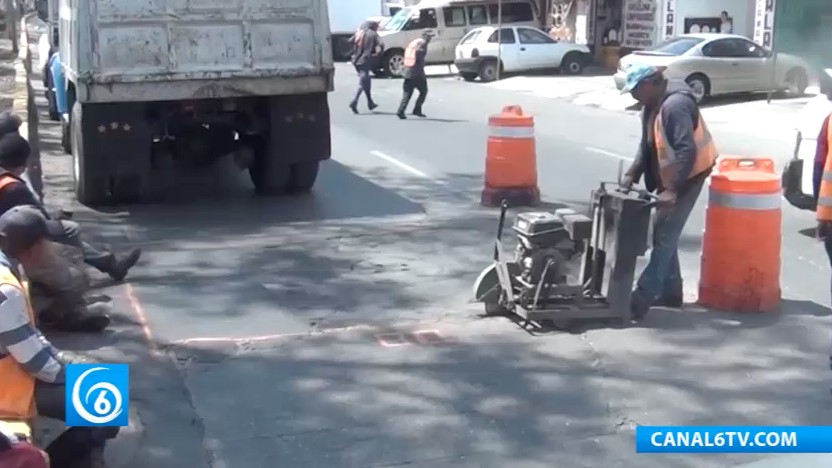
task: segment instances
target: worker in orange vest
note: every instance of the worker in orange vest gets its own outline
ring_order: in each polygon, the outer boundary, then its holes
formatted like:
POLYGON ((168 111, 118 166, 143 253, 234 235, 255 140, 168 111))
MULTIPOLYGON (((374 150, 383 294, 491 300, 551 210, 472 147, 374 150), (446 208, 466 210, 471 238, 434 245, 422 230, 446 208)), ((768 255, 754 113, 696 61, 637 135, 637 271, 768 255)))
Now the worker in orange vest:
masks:
POLYGON ((406 119, 405 111, 413 94, 414 90, 418 90, 419 94, 414 105, 412 114, 419 117, 425 117, 422 108, 428 91, 426 74, 425 73, 425 61, 428 45, 435 34, 430 30, 424 30, 420 38, 415 39, 409 43, 404 53, 403 66, 402 74, 404 79, 403 86, 403 96, 396 114, 401 119, 406 119))
MULTIPOLYGON (((832 265, 832 113, 825 118, 818 136, 814 171, 813 175, 815 191, 815 196, 817 200, 816 215, 818 225, 817 230, 817 237, 823 241, 830 263, 832 265)), ((832 349, 830 355, 830 370, 832 370, 832 349)), ((832 94, 828 96, 832 101, 832 94)))
POLYGON ((374 21, 366 21, 352 37, 350 41, 353 47, 353 51, 350 58, 359 76, 359 84, 349 106, 353 113, 358 114, 358 102, 363 93, 366 97, 368 109, 371 111, 378 107, 372 97, 371 80, 371 73, 377 69, 379 57, 384 48, 378 34, 378 23, 374 21))
MULTIPOLYGON (((74 359, 56 349, 42 334, 36 325, 35 315, 20 273, 16 266, 47 254, 49 232, 46 218, 37 207, 27 205, 12 208, 0 216, 0 419, 23 420, 31 419, 36 413, 41 416, 62 421, 66 420, 65 403, 65 365, 74 359)), ((118 435, 118 427, 71 427, 46 449, 55 466, 68 466, 67 462, 80 455, 103 447, 106 441, 118 435), (72 441, 73 451, 63 448, 68 441, 72 441)))
POLYGON ((637 157, 620 184, 628 189, 644 175, 646 188, 657 193, 659 207, 654 224, 653 243, 648 264, 641 274, 632 296, 631 312, 634 319, 642 319, 653 305, 681 307, 683 303, 683 290, 678 251, 678 242, 687 221, 718 156, 714 142, 689 86, 683 82, 669 81, 663 74, 664 68, 637 64, 626 69, 626 82, 622 92, 627 93, 643 105, 642 120, 642 138, 637 157))

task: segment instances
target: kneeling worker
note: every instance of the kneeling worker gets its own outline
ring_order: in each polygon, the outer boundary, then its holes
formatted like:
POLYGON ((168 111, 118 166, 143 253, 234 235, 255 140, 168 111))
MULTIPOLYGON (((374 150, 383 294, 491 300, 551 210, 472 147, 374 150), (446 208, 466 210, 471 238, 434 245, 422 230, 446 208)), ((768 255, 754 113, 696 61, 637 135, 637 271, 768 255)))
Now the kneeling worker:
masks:
POLYGON ((626 84, 622 92, 628 92, 644 107, 642 113, 642 138, 637 156, 621 182, 622 186, 629 187, 643 175, 647 190, 657 192, 659 204, 653 232, 653 245, 648 264, 643 271, 633 293, 631 308, 633 318, 641 319, 653 305, 681 307, 683 302, 683 287, 678 252, 678 242, 684 227, 718 156, 713 140, 687 83, 667 81, 662 68, 644 65, 633 65, 626 70, 626 84))
POLYGON ((409 43, 405 51, 404 56, 402 75, 403 75, 403 96, 396 114, 401 119, 406 119, 406 109, 413 94, 414 90, 418 90, 418 96, 414 105, 412 115, 420 117, 425 117, 422 108, 425 101, 428 90, 425 69, 425 61, 428 45, 434 35, 433 31, 429 30, 424 30, 421 38, 415 39, 409 43))
MULTIPOLYGON (((36 207, 24 206, 11 209, 0 217, 0 383, 0 413, 4 418, 27 420, 34 416, 36 407, 38 415, 61 421, 65 420, 65 357, 42 335, 35 323, 35 315, 22 282, 20 273, 14 265, 27 263, 42 256, 48 247, 48 230, 45 218, 36 207)), ((72 440, 71 453, 63 448, 67 443, 53 443, 55 449, 60 448, 62 453, 53 453, 48 447, 46 451, 52 458, 53 466, 63 466, 71 460, 60 459, 66 457, 83 457, 95 450, 102 448, 106 441, 115 437, 118 432, 118 427, 73 427, 57 439, 64 441, 72 440)))

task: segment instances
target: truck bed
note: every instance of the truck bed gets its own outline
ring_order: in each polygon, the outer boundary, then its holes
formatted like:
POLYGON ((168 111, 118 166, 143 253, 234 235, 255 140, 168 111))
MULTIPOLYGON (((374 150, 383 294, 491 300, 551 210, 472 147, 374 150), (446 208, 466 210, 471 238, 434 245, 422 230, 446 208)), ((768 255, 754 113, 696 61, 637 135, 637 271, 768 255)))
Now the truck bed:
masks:
POLYGON ((76 92, 82 102, 159 100, 305 93, 331 90, 332 61, 326 0, 66 0, 61 0, 60 19, 69 37, 61 37, 61 57, 71 81, 82 84, 76 92), (70 8, 70 1, 78 8, 70 8))

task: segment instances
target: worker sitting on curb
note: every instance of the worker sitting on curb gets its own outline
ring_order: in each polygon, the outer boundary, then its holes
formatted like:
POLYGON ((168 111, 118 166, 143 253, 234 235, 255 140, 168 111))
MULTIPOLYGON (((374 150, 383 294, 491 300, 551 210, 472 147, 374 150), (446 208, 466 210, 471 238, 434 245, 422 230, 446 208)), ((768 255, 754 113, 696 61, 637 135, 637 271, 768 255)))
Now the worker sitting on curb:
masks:
POLYGON ((27 440, 17 434, 9 427, 0 420, 0 467, 7 468, 50 468, 48 455, 33 445, 27 440))
POLYGON ((621 92, 628 92, 644 107, 642 113, 642 137, 637 156, 620 183, 628 189, 644 175, 647 190, 657 193, 659 206, 654 225, 652 249, 648 264, 641 274, 632 297, 631 311, 634 319, 642 319, 653 304, 680 308, 683 303, 683 286, 678 251, 678 242, 686 223, 718 156, 713 140, 689 86, 683 82, 670 82, 663 74, 663 68, 636 64, 626 69, 626 84, 621 92))
MULTIPOLYGON (((127 275, 129 271, 139 261, 141 254, 141 249, 135 248, 123 255, 117 255, 103 248, 96 247, 82 240, 78 223, 61 218, 61 214, 53 218, 44 208, 39 199, 21 177, 28 164, 29 152, 23 159, 22 154, 18 158, 10 157, 0 161, 0 215, 12 206, 25 205, 34 205, 39 207, 49 221, 51 241, 72 246, 83 251, 83 259, 86 264, 108 275, 115 281, 122 281, 127 275), (14 182, 4 182, 3 177, 13 178, 14 182)), ((18 116, 6 111, 0 114, 0 138, 9 133, 17 133, 22 122, 18 116)))
MULTIPOLYGON (((32 206, 19 206, 9 210, 0 217, 0 383, 0 416, 17 420, 29 420, 34 416, 35 407, 39 416, 65 421, 65 363, 77 360, 58 351, 42 334, 36 326, 35 315, 16 265, 24 265, 36 262, 47 254, 49 248, 47 220, 37 208, 32 206)), ((46 449, 54 466, 67 466, 77 458, 86 457, 95 450, 102 448, 106 441, 117 436, 118 427, 71 427, 46 449)))
MULTIPOLYGON (((66 240, 67 230, 61 221, 46 220, 49 249, 41 257, 27 257, 27 263, 22 266, 31 282, 30 291, 33 304, 43 326, 62 331, 96 332, 105 329, 110 323, 108 301, 91 301, 84 297, 89 289, 89 280, 83 260, 83 249, 72 245, 66 240), (54 242, 56 238, 62 242, 54 242)), ((10 133, 0 137, 0 164, 7 172, 0 173, 0 214, 20 206, 33 206, 46 218, 46 214, 24 182, 18 177, 24 169, 30 149, 26 140, 16 133, 10 133)), ((122 270, 126 270, 122 260, 118 265, 122 270)))
POLYGON ((7 468, 50 468, 50 464, 48 455, 36 447, 27 440, 24 440, 11 433, 7 434, 0 421, 0 467, 7 468))

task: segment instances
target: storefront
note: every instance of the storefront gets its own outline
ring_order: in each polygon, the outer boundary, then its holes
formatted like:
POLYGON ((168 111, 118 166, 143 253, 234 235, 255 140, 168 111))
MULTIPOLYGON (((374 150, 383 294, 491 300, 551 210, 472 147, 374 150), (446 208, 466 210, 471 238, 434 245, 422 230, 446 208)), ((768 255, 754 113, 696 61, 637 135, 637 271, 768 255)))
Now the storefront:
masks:
POLYGON ((662 39, 682 34, 704 32, 721 32, 737 34, 752 38, 755 30, 756 0, 662 0, 662 39), (722 16, 723 11, 727 14, 727 21, 723 21, 722 16))

